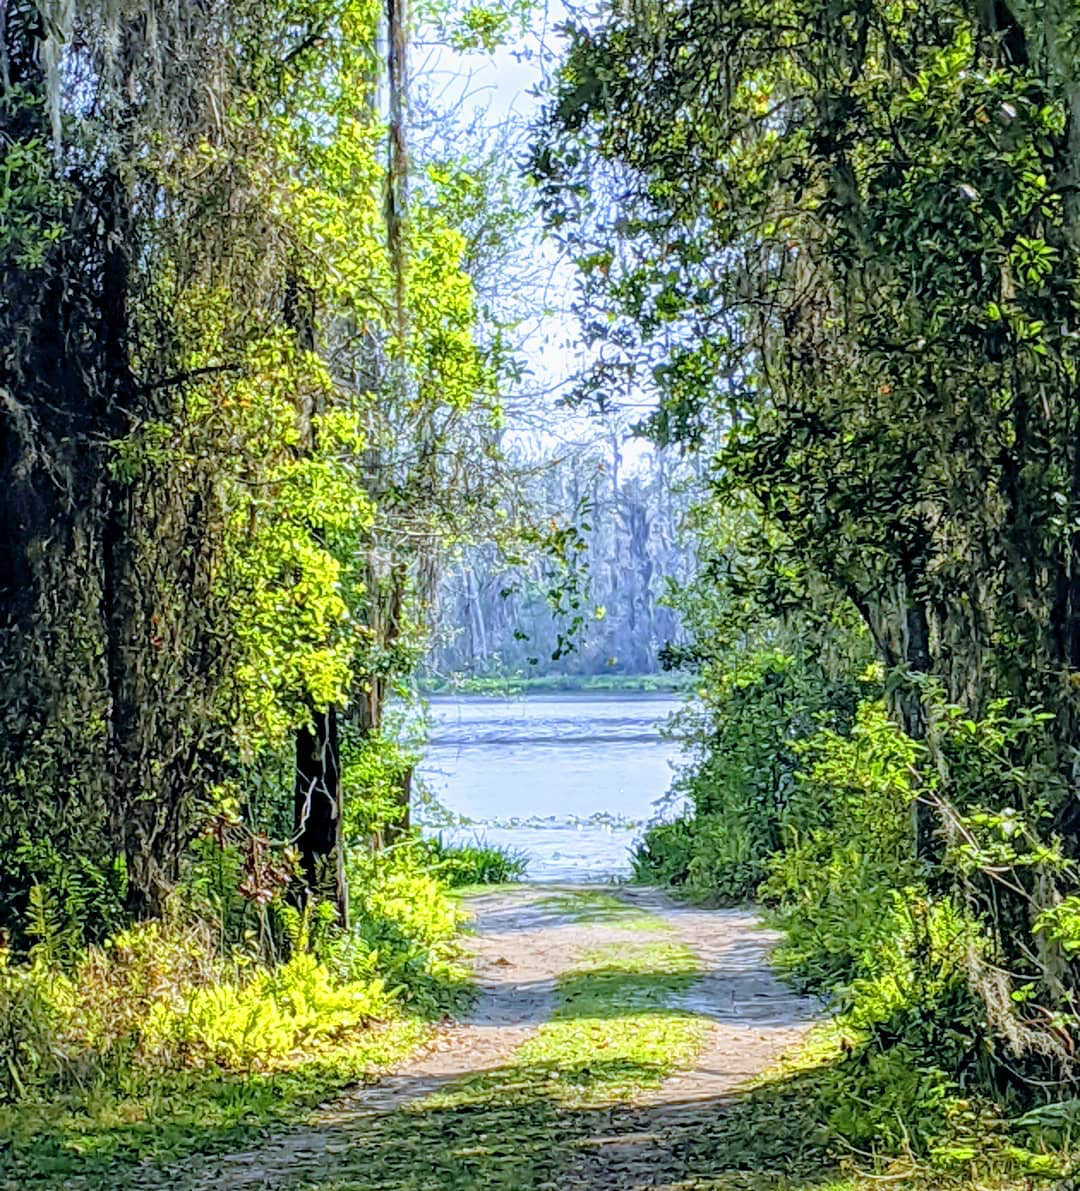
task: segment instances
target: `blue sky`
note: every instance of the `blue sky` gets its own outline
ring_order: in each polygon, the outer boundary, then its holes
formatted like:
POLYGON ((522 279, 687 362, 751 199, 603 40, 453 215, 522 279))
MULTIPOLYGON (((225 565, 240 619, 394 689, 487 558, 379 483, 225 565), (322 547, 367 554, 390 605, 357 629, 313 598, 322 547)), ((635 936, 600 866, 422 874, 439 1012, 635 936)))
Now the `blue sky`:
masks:
MULTIPOLYGON (((412 75, 432 88, 442 111, 461 103, 494 128, 510 120, 524 129, 535 115, 540 101, 534 93, 557 63, 560 39, 555 29, 566 16, 562 3, 558 0, 538 9, 526 36, 491 53, 464 54, 439 46, 416 46, 413 52, 412 75)), ((548 245, 541 251, 546 268, 540 271, 545 281, 537 296, 539 304, 556 309, 538 321, 523 350, 537 390, 557 394, 585 364, 585 350, 578 339, 576 322, 568 310, 574 287, 572 266, 559 260, 555 247, 548 245)), ((547 398, 547 416, 541 419, 549 429, 536 430, 536 409, 516 424, 512 404, 510 430, 514 438, 532 442, 541 452, 589 444, 608 433, 594 418, 553 409, 554 397, 547 398)), ((644 442, 625 441, 622 448, 625 466, 634 471, 650 448, 644 442)))

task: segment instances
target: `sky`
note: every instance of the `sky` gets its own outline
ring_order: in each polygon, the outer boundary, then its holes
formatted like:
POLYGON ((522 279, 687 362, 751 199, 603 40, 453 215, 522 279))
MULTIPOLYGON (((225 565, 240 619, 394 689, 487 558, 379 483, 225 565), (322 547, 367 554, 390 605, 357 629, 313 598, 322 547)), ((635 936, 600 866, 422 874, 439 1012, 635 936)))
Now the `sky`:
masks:
POLYGON ((536 110, 538 100, 530 93, 543 81, 545 68, 550 70, 558 57, 561 42, 556 28, 565 18, 565 9, 557 1, 538 7, 525 34, 491 53, 462 53, 443 46, 419 46, 414 53, 413 75, 423 72, 445 81, 448 97, 466 96, 475 107, 486 111, 492 124, 499 124, 513 114, 528 119, 536 110))
MULTIPOLYGON (((460 105, 479 115, 493 129, 511 121, 525 129, 537 114, 542 101, 536 93, 557 64, 561 43, 557 28, 567 15, 561 3, 555 0, 537 12, 526 36, 491 53, 460 53, 444 46, 415 44, 411 71, 413 79, 429 88, 441 111, 460 105)), ((546 282, 537 302, 556 311, 538 320, 523 349, 534 389, 548 394, 552 417, 546 419, 547 430, 537 431, 534 425, 509 425, 509 437, 545 450, 574 449, 597 439, 604 431, 594 418, 555 407, 554 403, 584 366, 587 355, 568 305, 574 290, 574 267, 562 259, 554 245, 548 242, 541 250, 546 266, 546 282)), ((645 464, 651 445, 626 435, 621 450, 625 469, 632 471, 645 464)))

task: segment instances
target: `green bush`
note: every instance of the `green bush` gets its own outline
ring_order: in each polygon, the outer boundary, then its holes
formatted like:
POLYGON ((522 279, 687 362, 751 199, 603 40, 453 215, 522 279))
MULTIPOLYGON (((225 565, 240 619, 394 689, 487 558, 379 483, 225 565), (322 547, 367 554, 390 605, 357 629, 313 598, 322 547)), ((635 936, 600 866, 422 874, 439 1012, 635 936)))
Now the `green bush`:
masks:
POLYGON ((695 853, 695 819, 683 817, 670 822, 657 823, 648 827, 640 841, 636 843, 631 859, 633 878, 636 882, 676 886, 684 885, 688 879, 690 863, 695 853))
POLYGON ((878 968, 898 934, 896 891, 919 887, 922 873, 914 858, 914 773, 919 748, 892 723, 880 701, 862 704, 848 735, 823 729, 797 747, 804 767, 781 824, 781 845, 766 863, 768 877, 759 890, 763 900, 775 904, 788 937, 780 954, 787 967, 810 987, 829 990, 860 975, 867 964, 878 968))
POLYGON ((704 814, 648 827, 631 858, 635 881, 685 887, 699 895, 706 895, 723 901, 738 902, 752 898, 763 875, 764 850, 756 847, 752 834, 734 817, 727 819, 717 814, 704 814))
POLYGON ((457 1001, 465 984, 464 972, 456 962, 458 951, 456 936, 465 915, 449 900, 447 884, 426 867, 425 848, 413 838, 391 848, 371 853, 356 852, 350 857, 348 873, 353 922, 351 934, 374 952, 377 970, 407 1005, 424 1012, 438 1013, 457 1001))
POLYGON ((673 822, 654 824, 647 829, 632 858, 635 880, 686 886, 693 893, 733 901, 751 900, 767 871, 768 860, 781 846, 787 805, 795 794, 800 764, 798 741, 826 723, 842 731, 850 724, 859 697, 874 690, 874 679, 857 680, 829 677, 817 661, 770 648, 743 657, 736 672, 706 670, 696 711, 682 716, 683 735, 691 750, 691 762, 676 775, 669 801, 686 803, 688 810, 673 822))
POLYGON ((132 1065, 155 1071, 212 1065, 231 1070, 271 1069, 320 1041, 337 1039, 393 1014, 393 1003, 372 951, 361 966, 354 958, 349 979, 340 979, 333 969, 309 951, 297 949, 286 962, 272 966, 236 954, 226 957, 214 952, 212 935, 203 927, 151 922, 132 927, 89 950, 70 976, 39 963, 17 966, 0 955, 0 1013, 8 1038, 5 1091, 26 1095, 33 1086, 64 1086, 91 1076, 108 1078, 132 1065))
POLYGON ((347 839, 361 843, 392 838, 398 833, 407 808, 403 795, 408 776, 419 758, 413 750, 392 737, 381 733, 359 733, 345 725, 341 742, 342 782, 346 792, 345 831, 347 839))
POLYGON ((310 953, 298 952, 278 968, 262 968, 247 979, 222 980, 192 989, 179 1005, 159 1000, 152 1006, 142 1030, 142 1044, 147 1055, 176 1064, 220 1067, 227 1070, 271 1069, 324 1042, 343 1039, 392 1014, 392 1003, 382 979, 372 973, 365 978, 338 984, 330 970, 310 953))
POLYGON ((0 928, 19 950, 50 941, 58 960, 70 961, 86 942, 98 942, 120 927, 124 919, 125 870, 121 858, 106 862, 88 855, 63 855, 49 840, 18 838, 0 839, 0 928))
POLYGON ((971 972, 984 947, 981 925, 947 887, 930 887, 925 864, 916 858, 914 814, 917 794, 925 792, 929 780, 922 763, 923 748, 897 728, 879 700, 861 704, 849 734, 821 730, 798 747, 804 768, 783 818, 782 845, 767 862, 768 875, 760 890, 786 934, 775 958, 800 984, 827 997, 852 1041, 849 1059, 830 1072, 821 1096, 829 1106, 828 1126, 844 1145, 874 1155, 905 1153, 943 1168, 964 1158, 978 1138, 980 1112, 967 1099, 969 1088, 988 1094, 994 1087, 994 1045, 984 1006, 972 985, 971 972))

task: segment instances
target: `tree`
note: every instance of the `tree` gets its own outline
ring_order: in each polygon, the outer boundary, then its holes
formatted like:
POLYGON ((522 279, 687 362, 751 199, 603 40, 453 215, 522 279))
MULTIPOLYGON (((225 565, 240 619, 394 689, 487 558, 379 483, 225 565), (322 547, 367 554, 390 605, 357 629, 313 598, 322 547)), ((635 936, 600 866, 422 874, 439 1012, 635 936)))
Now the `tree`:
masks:
MULTIPOLYGON (((716 488, 734 502, 746 500, 770 528, 775 568, 817 577, 858 609, 886 666, 893 711, 911 737, 924 740, 937 765, 918 806, 911 848, 976 910, 995 962, 1023 974, 1053 1006, 1070 1003, 1061 934, 1031 926, 1076 885, 1071 859, 1077 852, 1075 596, 1080 505, 1073 197, 1075 118, 1068 75, 1054 60, 1055 36, 1037 36, 1004 5, 977 10, 964 4, 835 6, 701 3, 613 6, 596 27, 576 25, 533 161, 552 223, 578 259, 599 362, 585 391, 602 394, 613 376, 631 372, 656 396, 655 434, 689 444, 723 433, 716 488), (941 743, 946 705, 979 722, 1005 699, 1010 707, 1046 710, 1008 746, 1015 781, 969 781, 941 743), (989 858, 992 842, 969 816, 1008 810, 1026 825, 1005 886, 989 858), (960 831, 979 841, 981 864, 956 863, 960 831)), ((997 974, 986 972, 980 986, 993 1019, 1019 1049, 1054 1050, 1039 1010, 1015 1012, 997 974)))
POLYGON ((210 5, 67 4, 41 16, 36 5, 7 4, 3 26, 4 222, 0 318, 7 347, 0 363, 3 558, 8 565, 0 594, 4 681, 0 697, 0 821, 11 842, 2 883, 16 902, 32 871, 78 861, 105 868, 122 855, 128 912, 139 917, 160 913, 200 822, 249 771, 280 757, 298 732, 328 790, 334 708, 347 706, 366 675, 386 673, 387 643, 378 639, 381 590, 368 568, 385 550, 388 525, 409 545, 393 555, 396 575, 418 539, 436 540, 463 509, 456 501, 457 447, 481 434, 487 416, 472 399, 491 390, 490 371, 474 338, 475 308, 459 234, 428 205, 414 209, 406 248, 387 243, 385 140, 374 105, 378 9, 362 0, 287 0, 274 4, 221 1, 210 5), (403 388, 387 362, 400 359, 410 378, 403 388), (399 347, 402 294, 410 335, 399 347))

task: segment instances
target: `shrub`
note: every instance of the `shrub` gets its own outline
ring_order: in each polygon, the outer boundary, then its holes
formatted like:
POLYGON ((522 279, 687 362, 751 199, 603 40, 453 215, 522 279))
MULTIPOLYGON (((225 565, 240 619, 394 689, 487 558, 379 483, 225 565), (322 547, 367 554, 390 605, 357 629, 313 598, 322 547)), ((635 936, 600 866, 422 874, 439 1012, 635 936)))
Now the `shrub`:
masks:
POLYGON ((636 847, 631 861, 635 881, 685 887, 697 894, 709 896, 723 901, 740 902, 752 898, 763 875, 764 850, 756 847, 751 835, 736 817, 726 818, 716 814, 704 814, 650 826, 636 847))
POLYGON ((231 1070, 269 1069, 322 1041, 338 1040, 390 1014, 393 1006, 382 979, 373 974, 343 984, 336 982, 330 970, 310 953, 298 952, 277 968, 261 969, 247 979, 224 980, 193 989, 180 1005, 161 1000, 152 1006, 144 1028, 144 1052, 168 1064, 216 1065, 231 1070))
POLYGON ((447 1007, 460 994, 464 975, 455 962, 458 951, 455 938, 464 915, 447 897, 447 884, 425 867, 423 844, 410 839, 397 846, 369 854, 355 853, 350 858, 348 873, 353 922, 351 933, 373 951, 378 972, 405 1002, 424 1011, 437 1012, 447 1007))
POLYGON ((633 878, 636 882, 679 886, 684 885, 688 879, 690 863, 695 853, 695 819, 683 817, 670 822, 657 823, 648 827, 641 840, 636 843, 631 859, 633 878))
POLYGON ((682 803, 687 809, 673 822, 652 824, 635 850, 633 868, 637 880, 687 886, 692 892, 737 902, 753 898, 768 869, 769 858, 782 846, 783 828, 789 802, 796 795, 800 764, 798 740, 826 724, 843 731, 850 724, 859 695, 873 689, 874 679, 830 678, 816 661, 791 653, 765 649, 742 658, 737 670, 714 673, 707 668, 696 708, 682 715, 682 727, 692 761, 677 774, 668 802, 682 803))
POLYGON ((118 933, 101 945, 87 948, 69 976, 37 953, 28 964, 14 965, 4 952, 0 957, 0 1018, 8 1035, 7 1090, 23 1096, 46 1086, 63 1087, 95 1077, 114 1075, 123 1067, 146 1058, 146 1027, 153 1014, 182 1012, 193 990, 221 979, 220 967, 204 935, 194 930, 149 921, 118 933))
POLYGON ((23 1098, 89 1083, 122 1086, 133 1072, 148 1074, 193 1067, 246 1071, 275 1069, 299 1060, 322 1043, 340 1041, 397 1012, 397 998, 388 986, 391 977, 405 995, 419 982, 428 996, 435 975, 447 975, 457 918, 438 883, 398 866, 364 888, 361 919, 353 932, 340 931, 320 905, 301 913, 284 905, 274 907, 291 952, 283 963, 267 963, 259 940, 223 951, 219 946, 219 924, 177 919, 139 923, 84 951, 69 975, 46 961, 41 951, 28 963, 14 965, 6 951, 0 951, 0 1098, 23 1098))
POLYGON ((956 1139, 977 1134, 965 1088, 992 1088, 993 1045, 984 1007, 971 984, 971 970, 984 947, 982 927, 945 887, 930 888, 915 852, 914 800, 927 781, 920 773, 921 747, 893 724, 880 700, 861 704, 849 735, 824 730, 798 747, 805 767, 783 819, 783 846, 768 860, 768 876, 761 888, 786 936, 775 957, 801 984, 830 998, 842 1024, 856 1039, 849 1059, 828 1074, 822 1098, 830 1105, 828 1125, 845 1146, 872 1153, 906 1153, 946 1164, 968 1150, 956 1139))
POLYGON ((780 953, 783 962, 808 986, 828 991, 879 965, 901 929, 897 919, 897 890, 918 888, 922 873, 914 858, 913 813, 915 794, 912 775, 919 748, 892 723, 880 702, 863 703, 848 736, 824 729, 798 747, 805 767, 786 810, 781 831, 782 846, 766 862, 768 877, 759 890, 762 898, 776 905, 788 939, 780 953))
POLYGON ((419 757, 411 748, 390 736, 382 733, 358 733, 345 724, 342 734, 341 747, 342 781, 345 789, 356 794, 346 799, 345 826, 347 838, 361 841, 392 839, 401 833, 401 823, 407 808, 407 801, 402 797, 410 774, 419 757))

